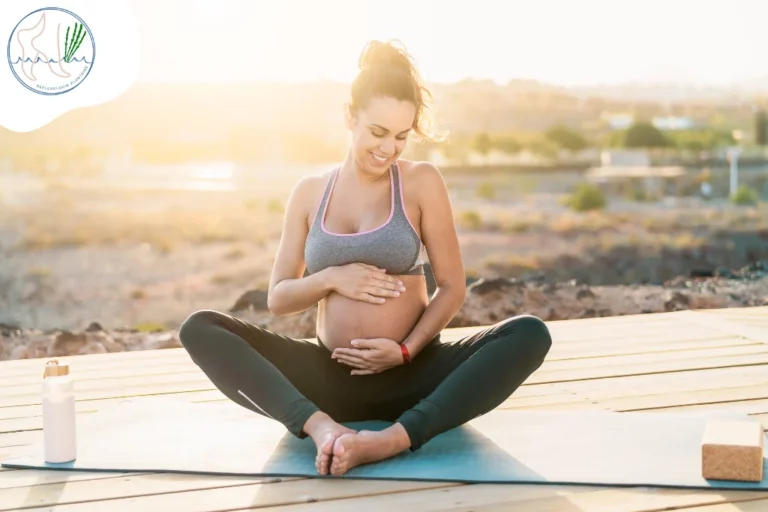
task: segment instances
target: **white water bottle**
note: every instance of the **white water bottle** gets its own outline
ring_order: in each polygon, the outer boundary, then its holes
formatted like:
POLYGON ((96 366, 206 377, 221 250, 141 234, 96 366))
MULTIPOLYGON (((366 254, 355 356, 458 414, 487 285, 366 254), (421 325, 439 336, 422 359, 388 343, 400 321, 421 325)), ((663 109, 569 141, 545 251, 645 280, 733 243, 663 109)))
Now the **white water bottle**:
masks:
POLYGON ((69 365, 65 363, 61 364, 56 360, 51 360, 46 363, 43 379, 42 392, 43 440, 45 461, 51 463, 60 463, 73 461, 76 457, 76 431, 74 386, 69 370, 69 365))

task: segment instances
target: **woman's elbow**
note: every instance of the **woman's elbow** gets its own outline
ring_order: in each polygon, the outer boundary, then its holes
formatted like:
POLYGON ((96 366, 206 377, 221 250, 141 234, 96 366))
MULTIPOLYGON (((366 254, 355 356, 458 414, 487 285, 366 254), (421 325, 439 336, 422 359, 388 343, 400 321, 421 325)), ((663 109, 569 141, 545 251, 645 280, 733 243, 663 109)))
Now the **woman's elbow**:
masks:
POLYGON ((463 304, 466 299, 467 293, 466 279, 462 279, 460 280, 454 280, 437 284, 437 289, 446 294, 454 298, 458 303, 463 304))
POLYGON ((281 306, 279 298, 279 294, 273 289, 268 292, 267 299, 267 307, 270 313, 275 316, 283 316, 285 313, 281 306))

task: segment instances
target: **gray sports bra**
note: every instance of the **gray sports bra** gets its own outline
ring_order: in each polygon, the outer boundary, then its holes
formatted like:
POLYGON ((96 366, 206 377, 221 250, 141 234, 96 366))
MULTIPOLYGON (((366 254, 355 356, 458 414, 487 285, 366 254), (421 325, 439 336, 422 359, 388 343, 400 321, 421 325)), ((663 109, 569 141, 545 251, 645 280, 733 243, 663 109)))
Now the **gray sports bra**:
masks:
POLYGON ((391 211, 387 221, 378 227, 364 232, 347 234, 339 234, 328 231, 325 226, 325 219, 327 208, 340 168, 334 170, 329 180, 306 240, 304 255, 308 273, 312 274, 331 266, 338 266, 356 262, 366 263, 386 270, 388 274, 399 275, 411 275, 424 274, 422 253, 423 245, 415 229, 407 216, 404 205, 399 165, 395 162, 390 168, 391 211))

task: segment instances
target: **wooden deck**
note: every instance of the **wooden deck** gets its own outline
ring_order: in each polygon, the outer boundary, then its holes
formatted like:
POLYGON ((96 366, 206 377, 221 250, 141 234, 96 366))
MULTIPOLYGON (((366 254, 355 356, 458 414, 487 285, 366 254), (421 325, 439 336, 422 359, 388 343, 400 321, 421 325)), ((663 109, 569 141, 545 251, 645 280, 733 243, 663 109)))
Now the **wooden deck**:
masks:
MULTIPOLYGON (((123 511, 215 511, 265 508, 292 511, 316 510, 351 511, 461 510, 635 512, 666 510, 695 510, 699 512, 768 511, 768 492, 540 485, 498 485, 294 478, 272 479, 195 476, 174 474, 100 473, 0 469, 0 510, 123 511)), ((501 407, 537 409, 594 408, 620 411, 731 408, 756 416, 768 430, 768 307, 697 311, 549 322, 555 343, 544 366, 501 407)), ((181 349, 69 357, 77 382, 78 414, 85 415, 122 397, 166 395, 170 399, 213 401, 224 399, 181 349)), ((38 439, 41 435, 40 380, 44 359, 0 362, 0 460, 38 439)), ((447 329, 445 339, 461 336, 477 328, 447 329)))

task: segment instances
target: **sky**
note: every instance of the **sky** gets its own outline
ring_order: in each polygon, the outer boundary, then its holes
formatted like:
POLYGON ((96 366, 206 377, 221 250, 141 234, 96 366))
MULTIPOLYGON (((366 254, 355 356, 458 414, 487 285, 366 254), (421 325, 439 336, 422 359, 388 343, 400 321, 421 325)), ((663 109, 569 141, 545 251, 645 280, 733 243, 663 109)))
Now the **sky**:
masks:
POLYGON ((358 57, 369 39, 399 39, 405 44, 429 82, 451 82, 468 78, 490 79, 502 84, 512 79, 532 79, 564 86, 609 85, 630 82, 720 86, 768 78, 764 23, 768 16, 768 0, 385 0, 132 0, 142 40, 139 82, 299 82, 325 79, 348 81, 356 75, 358 57))

